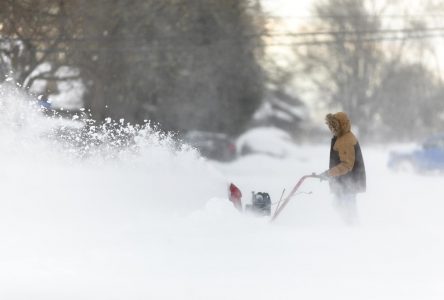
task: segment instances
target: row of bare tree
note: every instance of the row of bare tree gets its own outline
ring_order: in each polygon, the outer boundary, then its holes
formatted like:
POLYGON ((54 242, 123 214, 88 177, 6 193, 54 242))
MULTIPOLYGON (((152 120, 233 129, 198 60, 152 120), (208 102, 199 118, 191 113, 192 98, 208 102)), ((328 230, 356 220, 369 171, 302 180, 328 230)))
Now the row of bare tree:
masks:
POLYGON ((271 36, 265 30, 263 14, 258 0, 1 0, 0 5, 0 74, 6 75, 12 70, 16 81, 28 89, 37 81, 57 82, 80 78, 86 87, 83 101, 93 118, 100 120, 109 117, 140 123, 147 119, 158 122, 167 130, 185 130, 200 129, 236 134, 242 131, 264 99, 268 98, 276 116, 293 123, 301 119, 294 107, 301 104, 295 93, 302 97, 308 86, 320 109, 345 110, 350 114, 362 136, 375 139, 387 138, 408 139, 441 130, 444 124, 444 86, 438 71, 432 71, 429 57, 436 55, 430 34, 444 34, 428 22, 419 18, 397 18, 396 24, 387 24, 385 9, 377 9, 372 0, 320 0, 315 2, 313 19, 308 19, 303 34, 304 40, 293 44, 296 60, 286 68, 264 70, 264 35, 271 36), (303 84, 294 94, 290 92, 294 82, 303 84), (60 72, 61 67, 70 67, 74 72, 60 72))
POLYGON ((264 77, 259 61, 263 55, 261 35, 263 25, 258 13, 260 6, 257 0, 94 0, 2 0, 0 4, 0 71, 5 75, 12 71, 15 80, 25 88, 30 88, 36 80, 59 81, 81 78, 86 87, 86 93, 83 100, 92 117, 99 120, 108 117, 141 123, 145 120, 157 121, 167 130, 203 129, 237 134, 243 128, 262 101, 264 77), (60 71, 60 67, 68 67, 75 71, 63 75, 60 71))
POLYGON ((439 68, 435 63, 437 38, 444 35, 444 30, 437 31, 441 25, 432 23, 426 14, 439 13, 435 6, 433 12, 427 13, 426 6, 422 13, 416 12, 403 15, 402 7, 394 6, 389 10, 388 4, 382 7, 375 6, 375 0, 329 0, 317 2, 314 6, 314 19, 306 26, 307 30, 317 33, 305 44, 294 47, 297 59, 293 74, 296 80, 305 79, 317 95, 319 107, 334 110, 345 110, 350 114, 361 135, 368 139, 378 140, 385 139, 408 140, 439 132, 444 130, 444 87, 439 68))

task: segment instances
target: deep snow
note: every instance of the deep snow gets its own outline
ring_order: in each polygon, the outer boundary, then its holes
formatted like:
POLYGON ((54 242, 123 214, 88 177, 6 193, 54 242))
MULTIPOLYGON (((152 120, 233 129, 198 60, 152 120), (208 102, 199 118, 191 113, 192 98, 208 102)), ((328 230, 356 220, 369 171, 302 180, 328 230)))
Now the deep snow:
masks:
POLYGON ((368 178, 368 193, 359 196, 360 225, 353 227, 345 226, 333 208, 326 183, 312 179, 302 186, 303 193, 296 195, 274 225, 266 219, 240 215, 228 201, 226 195, 228 182, 233 181, 241 188, 247 201, 251 191, 267 191, 276 202, 284 189, 290 190, 301 175, 324 171, 327 165, 329 141, 321 145, 297 145, 287 158, 282 159, 259 155, 251 155, 227 164, 206 161, 191 149, 174 150, 168 138, 158 138, 155 131, 146 133, 138 142, 137 153, 123 150, 113 159, 105 151, 81 160, 46 136, 47 131, 61 123, 56 120, 46 120, 30 106, 24 96, 10 87, 0 86, 0 145, 0 180, 2 189, 0 203, 0 299, 95 299, 401 299, 443 299, 444 267, 443 206, 441 194, 442 177, 391 173, 386 167, 388 146, 363 146, 368 178))

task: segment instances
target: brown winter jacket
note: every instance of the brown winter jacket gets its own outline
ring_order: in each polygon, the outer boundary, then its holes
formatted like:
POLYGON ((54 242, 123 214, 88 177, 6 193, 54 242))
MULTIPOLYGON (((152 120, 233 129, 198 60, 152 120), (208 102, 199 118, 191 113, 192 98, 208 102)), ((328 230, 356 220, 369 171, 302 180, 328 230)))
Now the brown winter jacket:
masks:
POLYGON ((335 114, 328 114, 326 118, 327 124, 332 130, 334 134, 332 141, 330 153, 330 161, 328 175, 331 176, 330 186, 333 193, 354 193, 365 192, 366 188, 366 178, 364 161, 359 143, 354 135, 351 131, 351 123, 346 113, 342 112, 339 112, 335 114))

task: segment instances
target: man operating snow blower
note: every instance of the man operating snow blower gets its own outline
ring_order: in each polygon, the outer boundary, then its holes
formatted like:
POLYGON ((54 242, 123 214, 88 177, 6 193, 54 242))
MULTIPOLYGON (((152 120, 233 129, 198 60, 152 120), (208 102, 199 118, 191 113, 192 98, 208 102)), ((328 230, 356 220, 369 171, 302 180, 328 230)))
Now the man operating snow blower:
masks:
MULTIPOLYGON (((306 179, 311 178, 319 178, 322 180, 329 180, 331 192, 334 194, 336 206, 344 220, 348 224, 353 226, 357 221, 356 194, 366 191, 366 176, 364 162, 360 146, 355 136, 351 131, 351 124, 347 115, 343 112, 339 112, 335 114, 328 114, 326 117, 326 122, 333 135, 331 143, 330 158, 329 169, 321 174, 317 175, 314 173, 301 177, 289 194, 283 199, 279 200, 273 214, 271 212, 271 201, 268 196, 265 203, 263 195, 269 195, 266 193, 254 193, 252 194, 262 196, 261 202, 254 198, 249 209, 258 212, 262 215, 271 215, 271 222, 275 221, 284 209, 306 179)), ((238 209, 242 211, 241 194, 239 189, 232 183, 229 188, 229 198, 238 209)))
POLYGON ((355 136, 351 131, 351 123, 346 113, 342 112, 326 115, 326 123, 333 135, 331 143, 329 169, 320 175, 321 179, 329 180, 330 189, 334 196, 336 206, 340 214, 346 223, 352 225, 357 222, 357 216, 356 197, 357 193, 365 192, 366 188, 366 175, 363 157, 359 143, 355 136))

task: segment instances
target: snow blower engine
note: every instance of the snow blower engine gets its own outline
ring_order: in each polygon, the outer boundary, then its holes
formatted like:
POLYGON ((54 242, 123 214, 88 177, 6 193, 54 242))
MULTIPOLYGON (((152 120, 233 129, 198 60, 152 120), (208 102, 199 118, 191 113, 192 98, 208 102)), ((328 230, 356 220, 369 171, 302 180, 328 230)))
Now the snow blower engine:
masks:
MULTIPOLYGON (((252 199, 251 204, 247 204, 244 211, 253 213, 260 216, 271 216, 271 199, 268 193, 260 192, 258 193, 252 192, 252 199)), ((231 183, 228 190, 229 194, 229 199, 238 210, 242 212, 243 211, 241 197, 242 199, 242 194, 239 188, 235 184, 231 183)))
POLYGON ((252 199, 251 204, 247 204, 245 208, 247 212, 251 212, 258 215, 265 216, 270 216, 271 214, 271 200, 269 194, 264 192, 257 192, 259 193, 252 192, 252 199))

